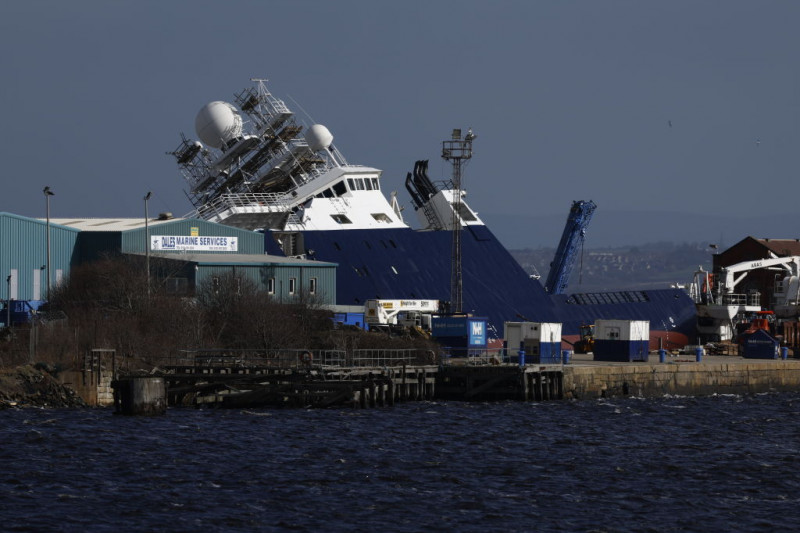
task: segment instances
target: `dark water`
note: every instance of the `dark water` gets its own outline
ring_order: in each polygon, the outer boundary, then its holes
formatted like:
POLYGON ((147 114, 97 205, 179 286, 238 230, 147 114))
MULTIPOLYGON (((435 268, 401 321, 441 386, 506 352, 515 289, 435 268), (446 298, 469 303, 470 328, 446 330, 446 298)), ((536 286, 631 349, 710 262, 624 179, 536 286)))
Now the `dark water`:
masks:
POLYGON ((730 396, 543 403, 414 403, 374 410, 269 410, 235 411, 172 409, 162 418, 114 417, 109 410, 9 410, 0 412, 0 529, 7 531, 615 531, 758 531, 797 530, 800 525, 800 394, 769 394, 750 397, 730 396))

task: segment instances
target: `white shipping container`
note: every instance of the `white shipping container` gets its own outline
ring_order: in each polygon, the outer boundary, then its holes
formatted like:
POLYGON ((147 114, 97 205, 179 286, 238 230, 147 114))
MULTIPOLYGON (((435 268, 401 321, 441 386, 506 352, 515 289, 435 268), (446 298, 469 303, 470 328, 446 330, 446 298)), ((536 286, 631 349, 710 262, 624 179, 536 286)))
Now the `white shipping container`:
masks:
POLYGON ((600 319, 595 321, 594 336, 595 340, 635 341, 649 341, 650 334, 649 325, 649 321, 625 320, 600 319))
POLYGON ((518 349, 520 344, 526 341, 536 341, 548 343, 561 343, 561 333, 562 323, 517 322, 504 322, 504 338, 507 342, 507 346, 510 351, 513 350, 515 354, 518 349))

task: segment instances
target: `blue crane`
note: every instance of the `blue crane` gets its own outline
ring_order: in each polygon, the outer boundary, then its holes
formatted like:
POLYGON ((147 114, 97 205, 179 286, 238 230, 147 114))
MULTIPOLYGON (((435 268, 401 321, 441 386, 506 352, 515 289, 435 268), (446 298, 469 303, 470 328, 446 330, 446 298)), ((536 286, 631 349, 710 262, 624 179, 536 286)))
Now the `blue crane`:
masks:
POLYGON ((569 278, 577 256, 578 248, 582 244, 585 237, 585 233, 596 206, 592 201, 574 201, 570 210, 568 218, 545 284, 545 290, 552 294, 560 294, 564 293, 568 284, 569 278))

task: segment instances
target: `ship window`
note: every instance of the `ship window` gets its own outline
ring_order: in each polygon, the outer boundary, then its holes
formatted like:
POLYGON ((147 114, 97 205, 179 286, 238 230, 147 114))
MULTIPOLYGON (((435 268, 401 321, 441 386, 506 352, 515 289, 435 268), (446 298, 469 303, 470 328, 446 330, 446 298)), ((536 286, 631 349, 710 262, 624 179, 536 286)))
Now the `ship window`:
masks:
POLYGON ((372 216, 376 221, 386 223, 391 223, 392 221, 390 217, 383 213, 372 213, 372 216))
POLYGON ((580 293, 574 294, 568 298, 567 303, 582 305, 602 304, 633 303, 644 303, 649 301, 649 298, 645 292, 641 291, 626 291, 622 292, 596 293, 580 293))
POLYGON ((388 248, 388 247, 385 242, 386 241, 381 240, 380 242, 383 246, 384 248, 388 248))
POLYGON ((293 278, 289 278, 289 287, 288 293, 291 295, 295 294, 296 288, 296 282, 297 282, 296 278, 292 277, 293 278))
POLYGON ((323 190, 322 195, 323 197, 328 198, 334 197, 334 193, 330 188, 323 190))
POLYGON ((267 293, 271 295, 275 293, 275 278, 269 278, 267 284, 267 293))
MULTIPOLYGON (((470 222, 478 220, 477 219, 467 206, 462 203, 458 203, 458 213, 461 219, 466 222, 470 222)), ((454 209, 455 209, 455 204, 452 204, 454 209)))
POLYGON ((316 293, 317 283, 317 279, 316 277, 312 277, 309 281, 309 294, 313 294, 312 295, 316 293))
POLYGON ((347 216, 340 214, 333 214, 335 215, 331 215, 331 216, 337 223, 342 224, 352 224, 352 222, 347 216))
POLYGON ((363 179, 355 179, 357 190, 364 190, 365 188, 363 179))
POLYGON ((389 242, 393 248, 397 248, 397 247, 394 241, 393 240, 389 240, 389 242))
POLYGON ((349 187, 350 190, 352 191, 356 190, 355 183, 354 185, 354 181, 352 178, 348 178, 347 180, 349 187))
POLYGON ((371 251, 371 246, 368 241, 364 241, 365 246, 366 246, 368 250, 369 248, 371 251))
POLYGON ((391 266, 391 270, 393 271, 396 276, 398 273, 397 269, 393 266, 391 266))
POLYGON ((373 185, 373 189, 375 190, 379 190, 379 187, 378 178, 371 178, 372 183, 373 185))
POLYGON ((341 246, 337 243, 339 242, 333 242, 334 246, 337 250, 341 251, 341 246))
POLYGON ((365 184, 366 190, 371 190, 373 189, 371 179, 367 178, 364 180, 365 184))
POLYGON ((341 196, 345 194, 347 190, 347 189, 343 181, 340 181, 332 186, 333 192, 336 196, 341 196))

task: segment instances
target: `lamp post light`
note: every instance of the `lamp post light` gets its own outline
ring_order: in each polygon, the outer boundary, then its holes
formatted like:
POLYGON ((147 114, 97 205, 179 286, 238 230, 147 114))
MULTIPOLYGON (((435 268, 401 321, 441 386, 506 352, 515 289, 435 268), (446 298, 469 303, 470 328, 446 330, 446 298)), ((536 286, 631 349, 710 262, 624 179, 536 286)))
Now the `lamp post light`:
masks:
POLYGON ((47 224, 46 237, 47 245, 46 268, 46 289, 45 298, 49 303, 50 294, 51 278, 50 274, 51 270, 51 258, 50 235, 50 197, 55 195, 53 193, 49 186, 45 186, 43 190, 46 200, 46 216, 47 224))
POLYGON ((146 239, 145 247, 146 253, 146 269, 147 275, 146 279, 147 283, 147 290, 148 298, 150 295, 150 246, 149 225, 149 221, 148 202, 152 195, 152 191, 148 191, 144 197, 145 209, 145 225, 146 233, 145 231, 146 239))

